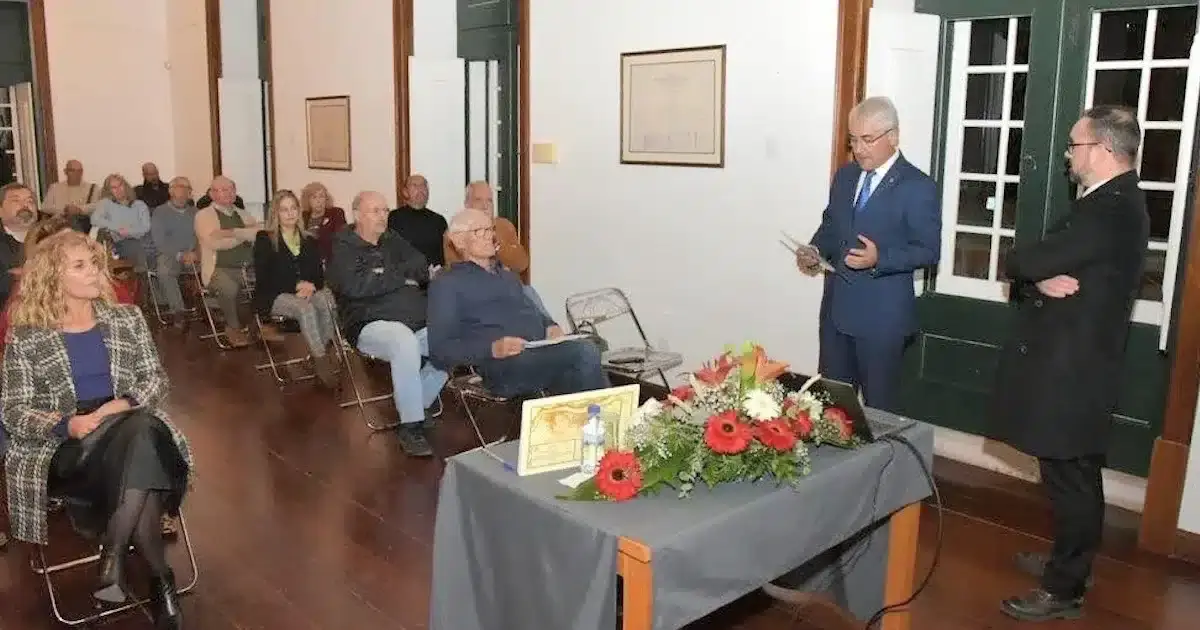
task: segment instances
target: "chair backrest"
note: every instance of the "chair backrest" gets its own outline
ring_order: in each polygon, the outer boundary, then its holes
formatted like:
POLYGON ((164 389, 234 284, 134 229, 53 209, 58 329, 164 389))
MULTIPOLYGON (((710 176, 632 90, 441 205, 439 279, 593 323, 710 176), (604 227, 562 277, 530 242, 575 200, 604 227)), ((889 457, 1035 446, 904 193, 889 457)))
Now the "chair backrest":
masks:
POLYGON ((598 328, 601 324, 626 317, 631 319, 642 344, 647 348, 651 347, 645 332, 635 311, 625 293, 617 288, 611 287, 579 293, 566 298, 566 314, 572 332, 593 334, 599 337, 598 328))

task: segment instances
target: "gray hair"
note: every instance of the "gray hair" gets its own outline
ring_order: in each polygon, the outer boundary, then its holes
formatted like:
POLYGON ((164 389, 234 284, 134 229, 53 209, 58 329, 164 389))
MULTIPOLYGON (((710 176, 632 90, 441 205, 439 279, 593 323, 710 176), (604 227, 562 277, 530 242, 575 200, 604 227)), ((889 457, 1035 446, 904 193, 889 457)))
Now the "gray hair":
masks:
POLYGON ((1130 163, 1135 162, 1141 140, 1141 130, 1135 113, 1127 107, 1103 105, 1090 108, 1084 112, 1083 117, 1088 119, 1093 134, 1098 142, 1105 146, 1125 161, 1130 163))
POLYGON ((891 99, 883 96, 873 96, 865 99, 853 107, 849 115, 849 119, 868 120, 877 120, 893 130, 899 130, 899 122, 898 113, 891 99))
POLYGON ((384 199, 385 206, 386 204, 386 200, 380 192, 367 190, 358 193, 352 198, 351 207, 353 213, 359 212, 361 205, 368 199, 374 196, 384 199))
POLYGON ((463 208, 453 216, 449 223, 447 231, 453 233, 467 232, 484 227, 491 223, 492 217, 485 212, 481 210, 473 208, 463 208), (476 224, 485 224, 481 226, 476 226, 476 224))

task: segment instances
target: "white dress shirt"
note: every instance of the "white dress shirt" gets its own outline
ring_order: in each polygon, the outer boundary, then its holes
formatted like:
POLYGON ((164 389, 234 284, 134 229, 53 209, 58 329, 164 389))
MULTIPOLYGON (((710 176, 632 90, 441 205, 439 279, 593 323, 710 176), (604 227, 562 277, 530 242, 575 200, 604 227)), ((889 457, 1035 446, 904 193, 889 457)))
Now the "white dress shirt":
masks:
MULTIPOLYGON (((883 180, 887 173, 899 157, 901 152, 897 151, 875 170, 871 182, 871 188, 869 192, 868 199, 873 195, 875 191, 883 180)), ((852 199, 852 203, 857 202, 867 171, 864 170, 861 174, 856 185, 855 193, 852 199)))

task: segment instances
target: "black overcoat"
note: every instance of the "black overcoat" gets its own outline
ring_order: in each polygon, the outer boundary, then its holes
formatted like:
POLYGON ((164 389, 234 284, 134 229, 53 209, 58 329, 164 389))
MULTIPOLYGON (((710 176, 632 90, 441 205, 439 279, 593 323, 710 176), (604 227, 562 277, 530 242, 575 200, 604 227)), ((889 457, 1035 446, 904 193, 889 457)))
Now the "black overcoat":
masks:
POLYGON ((1117 402, 1130 317, 1141 281, 1149 230, 1145 199, 1132 170, 1113 179, 1073 202, 1070 212, 1052 226, 1040 242, 1015 248, 1009 255, 1005 266, 1014 308, 1010 339, 1002 350, 989 428, 990 436, 1030 455, 1046 458, 1070 458, 1107 453, 1113 411, 1117 402), (1081 287, 1074 295, 1056 299, 1041 294, 1034 283, 1062 274, 1077 278, 1081 287))

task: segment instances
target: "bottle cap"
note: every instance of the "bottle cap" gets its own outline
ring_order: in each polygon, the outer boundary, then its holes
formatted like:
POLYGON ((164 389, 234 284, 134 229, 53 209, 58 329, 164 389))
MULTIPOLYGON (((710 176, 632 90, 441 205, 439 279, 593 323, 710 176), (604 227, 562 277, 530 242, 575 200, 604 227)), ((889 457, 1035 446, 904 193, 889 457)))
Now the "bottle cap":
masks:
POLYGON ((588 415, 596 415, 600 413, 600 405, 593 403, 588 406, 588 415))

